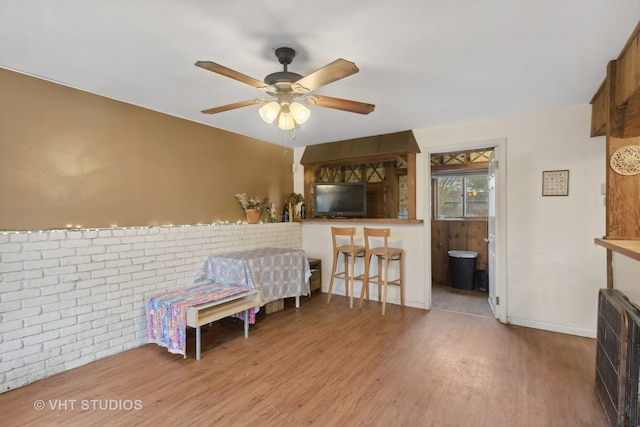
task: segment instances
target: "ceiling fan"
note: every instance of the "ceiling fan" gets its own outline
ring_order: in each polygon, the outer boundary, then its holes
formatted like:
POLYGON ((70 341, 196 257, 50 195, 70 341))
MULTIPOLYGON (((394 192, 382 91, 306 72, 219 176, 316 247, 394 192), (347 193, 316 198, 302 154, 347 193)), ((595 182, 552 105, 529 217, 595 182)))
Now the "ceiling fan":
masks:
POLYGON ((266 92, 272 98, 257 98, 203 110, 202 113, 213 114, 257 104, 264 104, 259 110, 259 114, 265 122, 272 123, 278 118, 278 126, 284 130, 289 130, 294 128, 296 124, 302 124, 310 117, 310 111, 297 100, 303 100, 306 104, 363 114, 369 114, 375 109, 375 105, 351 100, 311 94, 315 90, 330 83, 342 79, 358 72, 358 67, 352 62, 340 58, 304 77, 299 74, 288 71, 288 66, 295 56, 295 50, 289 47, 280 47, 275 50, 275 54, 278 60, 283 66, 283 71, 270 74, 262 81, 253 78, 221 65, 210 61, 197 61, 195 65, 213 72, 236 80, 266 92))

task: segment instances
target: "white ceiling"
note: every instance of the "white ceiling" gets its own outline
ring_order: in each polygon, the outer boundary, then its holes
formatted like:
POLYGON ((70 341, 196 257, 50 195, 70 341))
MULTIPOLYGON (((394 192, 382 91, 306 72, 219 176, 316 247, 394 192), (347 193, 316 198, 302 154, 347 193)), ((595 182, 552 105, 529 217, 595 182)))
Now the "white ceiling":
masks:
POLYGON ((0 0, 0 66, 189 120, 282 145, 300 146, 515 114, 589 102, 605 76, 607 62, 617 57, 640 18, 640 0, 406 0, 386 1, 364 0, 255 0, 251 1, 183 0, 0 0), (201 114, 202 109, 265 96, 262 91, 195 66, 197 60, 213 61, 260 80, 282 68, 273 54, 276 47, 293 46, 298 53, 288 70, 306 75, 341 57, 356 63, 361 72, 316 90, 318 94, 376 104, 376 110, 368 116, 313 106, 311 119, 296 131, 296 139, 259 119, 256 105, 213 115, 201 114))

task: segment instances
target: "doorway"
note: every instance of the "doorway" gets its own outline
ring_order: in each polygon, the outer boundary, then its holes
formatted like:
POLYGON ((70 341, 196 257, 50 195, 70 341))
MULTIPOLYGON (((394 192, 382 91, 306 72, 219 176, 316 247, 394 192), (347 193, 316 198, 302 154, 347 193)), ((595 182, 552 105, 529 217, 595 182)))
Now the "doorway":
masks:
POLYGON ((430 213, 431 227, 424 227, 430 237, 425 241, 432 247, 428 250, 431 276, 429 294, 430 307, 439 309, 497 318, 506 324, 506 290, 503 258, 506 239, 504 190, 506 185, 505 177, 506 139, 469 142, 465 144, 452 144, 428 148, 427 167, 427 190, 425 200, 425 211, 430 213), (464 250, 478 253, 476 270, 483 270, 483 284, 486 289, 478 290, 475 279, 471 290, 466 286, 451 286, 448 250, 464 250), (448 193, 447 184, 456 187, 448 193))

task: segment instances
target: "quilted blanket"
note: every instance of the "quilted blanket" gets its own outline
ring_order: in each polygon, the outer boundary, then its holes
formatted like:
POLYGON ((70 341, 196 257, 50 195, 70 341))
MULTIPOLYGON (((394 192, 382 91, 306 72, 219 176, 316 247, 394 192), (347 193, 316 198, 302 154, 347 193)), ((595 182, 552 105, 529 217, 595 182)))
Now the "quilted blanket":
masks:
MULTIPOLYGON (((186 356, 186 317, 188 308, 216 301, 242 293, 250 291, 250 287, 218 284, 219 283, 209 283, 185 289, 178 290, 156 295, 150 298, 147 305, 147 342, 157 344, 167 348, 169 352, 186 356)), ((255 309, 249 309, 249 323, 255 324, 255 309)))
POLYGON ((265 303, 284 298, 310 294, 309 281, 311 274, 309 265, 304 250, 298 249, 265 247, 209 256, 195 278, 195 283, 211 282, 240 285, 262 290, 262 301, 265 303))

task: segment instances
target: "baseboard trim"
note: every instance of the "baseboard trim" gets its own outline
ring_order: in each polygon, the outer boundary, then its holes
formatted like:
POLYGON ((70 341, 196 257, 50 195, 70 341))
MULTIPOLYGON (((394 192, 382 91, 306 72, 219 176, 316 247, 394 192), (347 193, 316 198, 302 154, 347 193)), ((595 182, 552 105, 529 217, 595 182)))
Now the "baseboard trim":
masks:
POLYGON ((561 325, 533 321, 525 319, 509 317, 508 320, 508 324, 532 328, 578 336, 596 339, 596 330, 590 330, 577 328, 573 328, 561 325))

